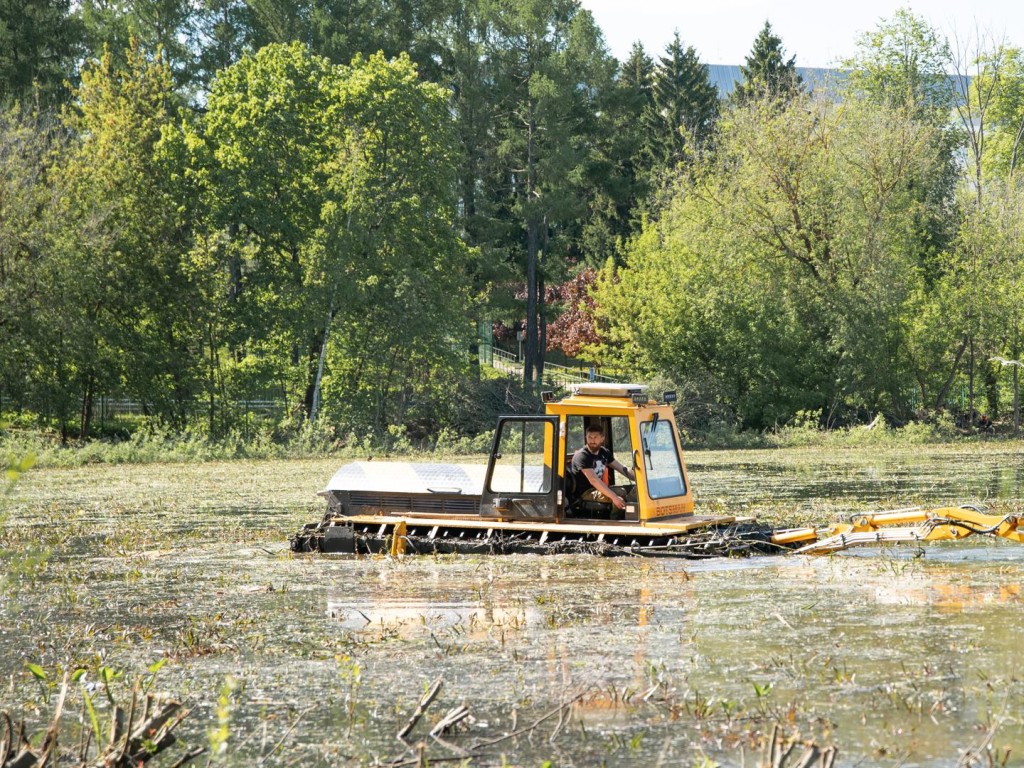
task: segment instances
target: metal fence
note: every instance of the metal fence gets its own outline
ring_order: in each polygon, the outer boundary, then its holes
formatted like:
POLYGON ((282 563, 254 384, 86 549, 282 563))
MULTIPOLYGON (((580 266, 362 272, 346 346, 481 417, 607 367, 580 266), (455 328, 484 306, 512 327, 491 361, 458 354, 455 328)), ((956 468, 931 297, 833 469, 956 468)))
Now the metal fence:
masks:
MULTIPOLYGON (((542 380, 544 385, 555 387, 566 387, 576 384, 592 382, 620 383, 619 379, 597 373, 596 366, 579 365, 574 367, 545 362, 542 380)), ((491 346, 488 363, 495 369, 511 375, 523 375, 523 363, 516 354, 491 346)))
MULTIPOLYGON (((100 397, 93 403, 92 417, 102 423, 125 417, 144 416, 153 410, 140 401, 129 399, 100 397)), ((284 411, 286 407, 284 400, 264 399, 242 399, 233 401, 233 407, 241 413, 250 414, 275 415, 284 411)), ((196 399, 188 404, 187 409, 190 414, 201 414, 210 406, 207 400, 196 399)))

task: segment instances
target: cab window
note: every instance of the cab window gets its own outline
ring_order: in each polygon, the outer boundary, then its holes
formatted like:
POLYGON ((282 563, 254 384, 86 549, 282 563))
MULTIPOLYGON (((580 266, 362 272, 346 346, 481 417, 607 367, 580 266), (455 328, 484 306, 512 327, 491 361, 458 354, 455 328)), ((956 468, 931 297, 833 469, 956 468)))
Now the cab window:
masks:
POLYGON ((493 459, 494 466, 489 490, 496 493, 547 493, 551 490, 552 472, 545 460, 545 446, 551 445, 554 438, 554 426, 547 421, 509 419, 501 424, 497 452, 493 459))
POLYGON ((681 465, 671 424, 667 421, 655 420, 640 423, 641 449, 645 466, 649 497, 657 499, 685 495, 686 488, 681 465))
POLYGON ((630 418, 625 416, 594 416, 585 418, 579 415, 568 415, 566 419, 566 440, 565 447, 567 459, 578 450, 585 446, 585 433, 586 427, 595 422, 601 425, 605 432, 605 446, 611 450, 616 459, 626 467, 633 467, 633 447, 630 431, 630 418))

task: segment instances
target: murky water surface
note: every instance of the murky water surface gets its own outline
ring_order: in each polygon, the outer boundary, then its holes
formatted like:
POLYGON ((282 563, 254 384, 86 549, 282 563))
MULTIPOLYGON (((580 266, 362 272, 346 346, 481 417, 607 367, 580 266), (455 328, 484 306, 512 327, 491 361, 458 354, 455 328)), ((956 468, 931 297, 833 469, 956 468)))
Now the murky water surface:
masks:
POLYGON ((832 452, 815 448, 781 451, 733 451, 690 453, 688 463, 698 495, 706 501, 719 500, 728 508, 778 505, 794 515, 819 509, 882 508, 922 503, 937 504, 1024 498, 1024 453, 1018 444, 984 445, 971 446, 924 446, 914 449, 875 448, 832 452))
MULTIPOLYGON (((351 560, 287 554, 285 536, 321 512, 313 493, 332 474, 334 461, 42 470, 25 477, 8 498, 5 546, 36 553, 4 560, 7 581, 0 595, 0 705, 39 726, 56 698, 54 680, 38 681, 25 668, 30 661, 57 677, 66 666, 103 664, 123 672, 118 695, 154 661, 167 658, 153 687, 187 698, 194 711, 181 727, 184 742, 204 746, 220 717, 230 731, 224 765, 333 765, 418 759, 397 737, 429 684, 441 678, 443 689, 409 737, 433 762, 472 754, 471 765, 517 765, 639 765, 756 764, 762 738, 772 727, 839 750, 841 766, 949 766, 968 750, 988 743, 1013 763, 1024 753, 1024 685, 1020 671, 1024 546, 995 541, 860 551, 829 558, 777 557, 702 562, 531 556, 351 560), (426 734, 442 716, 463 704, 471 716, 442 744, 426 734)), ((1020 508, 1022 451, 1002 448, 818 455, 813 452, 733 452, 690 454, 689 467, 703 506, 769 514, 791 524, 873 506, 983 501, 1020 508)), ((67 717, 80 717, 81 699, 67 717)))

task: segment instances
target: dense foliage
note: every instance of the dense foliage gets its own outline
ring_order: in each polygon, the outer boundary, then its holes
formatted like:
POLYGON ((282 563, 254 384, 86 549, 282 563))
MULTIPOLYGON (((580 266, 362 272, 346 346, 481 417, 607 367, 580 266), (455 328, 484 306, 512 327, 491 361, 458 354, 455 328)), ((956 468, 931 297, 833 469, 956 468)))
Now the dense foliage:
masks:
POLYGON ((914 339, 905 318, 913 316, 925 290, 923 260, 916 237, 920 219, 929 215, 926 192, 941 173, 933 133, 897 109, 875 109, 854 98, 838 105, 805 97, 780 108, 773 102, 758 101, 730 113, 720 126, 715 157, 691 180, 680 182, 660 220, 648 226, 629 251, 628 268, 604 283, 597 301, 627 366, 653 374, 663 371, 678 381, 701 380, 703 396, 723 405, 730 418, 755 427, 783 422, 801 410, 825 411, 830 421, 847 416, 849 409, 906 413, 917 375, 926 383, 947 371, 917 370, 908 350, 914 339))
MULTIPOLYGON (((1005 417, 1016 407, 1024 281, 1020 163, 1024 130, 1024 64, 1017 48, 979 44, 956 58, 943 36, 905 10, 864 36, 840 83, 806 84, 766 21, 729 99, 715 92, 696 47, 675 35, 657 57, 637 45, 622 64, 610 57, 593 19, 575 0, 287 2, 0 2, 0 302, 0 410, 16 420, 54 426, 65 439, 94 435, 114 403, 129 403, 162 428, 219 438, 248 428, 255 411, 276 429, 349 437, 473 433, 487 422, 470 404, 489 390, 476 353, 480 329, 498 320, 520 332, 525 390, 537 390, 550 349, 643 379, 675 382, 690 426, 764 428, 809 418, 831 425, 885 416, 897 423, 948 408, 1005 417)), ((525 402, 508 388, 504 408, 525 402)))

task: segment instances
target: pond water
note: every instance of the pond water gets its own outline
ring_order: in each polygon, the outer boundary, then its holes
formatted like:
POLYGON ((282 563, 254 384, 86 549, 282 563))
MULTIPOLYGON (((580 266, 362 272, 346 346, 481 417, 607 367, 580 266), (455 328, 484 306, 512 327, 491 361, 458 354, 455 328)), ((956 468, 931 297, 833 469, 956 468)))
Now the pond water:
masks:
POLYGON ((1024 499, 1024 451, 1017 442, 963 446, 922 446, 915 448, 882 448, 835 451, 819 449, 703 452, 688 454, 688 467, 700 501, 733 511, 760 509, 790 521, 828 522, 841 510, 881 509, 924 504, 936 506, 1024 499))
MULTIPOLYGON (((0 707, 38 727, 46 722, 63 668, 82 665, 89 685, 101 663, 123 673, 113 693, 124 701, 129 683, 165 657, 153 687, 184 698, 193 709, 179 733, 188 745, 208 745, 218 723, 230 734, 216 761, 226 765, 416 764, 422 753, 432 764, 462 758, 474 765, 729 765, 757 765, 766 735, 777 725, 783 735, 838 748, 840 766, 949 766, 970 750, 990 743, 994 758, 1024 754, 1024 680, 1019 670, 1024 546, 998 541, 862 550, 828 558, 778 557, 701 561, 529 556, 349 559, 289 554, 285 536, 321 512, 311 493, 332 474, 334 461, 40 470, 22 479, 7 499, 5 583, 0 593, 0 707), (396 738, 427 688, 439 678, 444 685, 404 745, 396 738), (470 716, 441 743, 427 734, 443 715, 464 704, 470 716), (33 678, 25 664, 39 664, 49 679, 33 678)), ((870 506, 982 501, 1021 511, 1021 450, 1016 447, 902 452, 724 452, 692 454, 688 464, 702 504, 746 512, 765 510, 791 524, 870 506)), ((67 728, 85 720, 81 697, 70 696, 67 728)))

